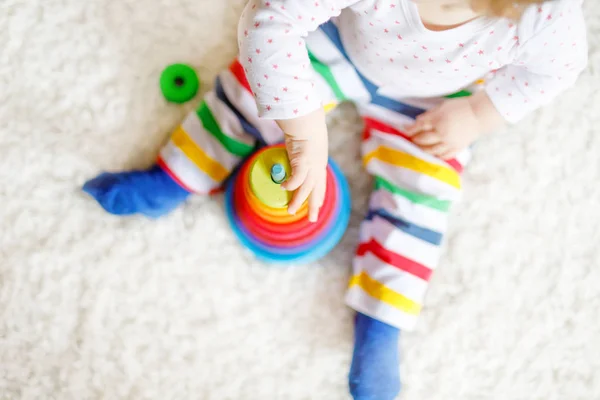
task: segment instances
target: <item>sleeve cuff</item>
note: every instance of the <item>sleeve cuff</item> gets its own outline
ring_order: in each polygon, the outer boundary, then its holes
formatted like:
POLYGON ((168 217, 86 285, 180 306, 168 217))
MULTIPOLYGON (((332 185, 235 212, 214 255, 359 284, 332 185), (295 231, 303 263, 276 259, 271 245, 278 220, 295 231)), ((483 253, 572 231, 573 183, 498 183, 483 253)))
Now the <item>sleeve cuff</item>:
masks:
POLYGON ((512 91, 510 87, 503 86, 501 90, 494 85, 490 85, 485 88, 486 93, 494 106, 507 123, 512 124, 516 124, 537 108, 533 102, 525 98, 516 87, 512 91))
POLYGON ((285 120, 297 118, 307 115, 322 107, 322 102, 316 99, 311 101, 304 100, 295 102, 288 102, 282 103, 274 102, 274 104, 269 104, 257 103, 258 110, 260 118, 274 120, 285 120))

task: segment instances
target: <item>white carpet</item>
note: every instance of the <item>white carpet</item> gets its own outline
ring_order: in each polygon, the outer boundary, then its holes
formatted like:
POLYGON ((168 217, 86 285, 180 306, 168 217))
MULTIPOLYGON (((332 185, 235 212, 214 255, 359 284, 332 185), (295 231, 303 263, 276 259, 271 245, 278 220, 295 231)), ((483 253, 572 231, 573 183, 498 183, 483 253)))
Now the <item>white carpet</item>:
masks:
MULTIPOLYGON (((197 67, 206 87, 235 54, 235 26, 244 0, 1 0, 0 15, 0 399, 47 400, 127 399, 176 400, 328 400, 347 399, 346 380, 352 345, 351 313, 342 303, 351 257, 370 184, 357 162, 359 125, 350 107, 335 115, 331 131, 334 154, 350 177, 355 200, 353 221, 343 243, 321 264, 278 270, 256 263, 235 242, 224 217, 220 199, 196 198, 169 217, 155 222, 139 218, 119 219, 109 216, 79 190, 80 185, 98 172, 148 166, 171 128, 196 104, 166 105, 156 83, 164 66, 181 60, 197 67), (351 138, 350 150, 341 144, 351 138)), ((456 209, 445 262, 436 274, 417 333, 403 337, 403 400, 600 400, 600 229, 600 4, 587 1, 591 51, 590 67, 575 89, 516 128, 482 140, 466 176, 467 188, 464 202, 456 209)))

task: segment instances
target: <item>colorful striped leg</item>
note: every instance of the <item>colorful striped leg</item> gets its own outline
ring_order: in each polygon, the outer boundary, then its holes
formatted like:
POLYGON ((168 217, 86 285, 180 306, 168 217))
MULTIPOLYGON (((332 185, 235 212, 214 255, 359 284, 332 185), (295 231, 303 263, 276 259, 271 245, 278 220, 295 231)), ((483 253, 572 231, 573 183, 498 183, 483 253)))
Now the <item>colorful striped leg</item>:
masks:
POLYGON ((361 229, 360 242, 354 262, 354 272, 347 295, 347 303, 356 310, 400 329, 410 330, 414 328, 423 303, 429 280, 440 259, 442 239, 446 230, 447 216, 451 202, 459 198, 461 186, 460 172, 469 154, 462 154, 455 160, 443 161, 425 153, 409 141, 403 133, 395 128, 404 126, 411 119, 369 104, 362 109, 366 125, 363 146, 363 161, 368 172, 374 176, 375 188, 370 201, 370 209, 361 229))
POLYGON ((169 142, 161 149, 157 164, 148 170, 116 173, 105 173, 85 184, 84 190, 95 198, 106 211, 118 215, 142 214, 151 217, 159 217, 171 211, 183 202, 192 193, 207 194, 219 189, 222 183, 242 160, 253 152, 257 144, 271 144, 282 140, 282 133, 274 121, 259 119, 257 108, 242 67, 236 59, 228 69, 220 74, 215 83, 215 89, 207 94, 197 111, 190 113, 183 122, 172 132, 169 142))
POLYGON ((159 156, 159 165, 184 188, 193 193, 206 194, 219 189, 224 181, 243 159, 250 155, 259 144, 269 144, 281 141, 284 136, 275 121, 259 118, 255 101, 240 63, 236 60, 216 78, 214 90, 206 94, 204 100, 196 112, 190 113, 181 125, 174 130, 169 141, 162 149, 159 156))
POLYGON ((461 160, 442 161, 421 151, 397 128, 412 123, 412 119, 376 104, 358 105, 365 121, 363 149, 363 161, 368 171, 375 178, 375 190, 372 194, 369 211, 361 227, 360 242, 354 262, 354 272, 346 297, 347 304, 358 312, 356 321, 365 321, 362 326, 357 324, 355 331, 355 347, 349 382, 354 399, 391 399, 396 397, 400 387, 397 343, 400 329, 413 330, 422 306, 429 279, 439 260, 443 234, 446 230, 447 214, 452 200, 457 199, 460 193, 460 172, 467 156, 461 154, 461 160))

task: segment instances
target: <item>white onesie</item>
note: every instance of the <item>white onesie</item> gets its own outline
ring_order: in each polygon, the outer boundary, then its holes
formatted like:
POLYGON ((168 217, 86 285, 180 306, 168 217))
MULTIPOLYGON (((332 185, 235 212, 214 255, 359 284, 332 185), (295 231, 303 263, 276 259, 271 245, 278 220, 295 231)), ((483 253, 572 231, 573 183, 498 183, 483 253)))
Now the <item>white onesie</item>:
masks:
POLYGON ((427 30, 421 21, 416 4, 409 0, 251 0, 242 17, 239 33, 240 58, 257 101, 261 117, 272 119, 287 119, 306 114, 317 109, 321 104, 311 79, 311 70, 304 37, 335 16, 343 44, 352 62, 363 75, 379 87, 382 94, 397 99, 412 97, 425 98, 452 94, 491 72, 494 76, 487 81, 485 89, 498 110, 510 122, 516 122, 533 110, 546 103, 573 84, 587 63, 587 47, 586 32, 582 11, 582 0, 552 0, 538 6, 530 6, 518 22, 495 18, 479 18, 453 29, 437 32, 427 30))

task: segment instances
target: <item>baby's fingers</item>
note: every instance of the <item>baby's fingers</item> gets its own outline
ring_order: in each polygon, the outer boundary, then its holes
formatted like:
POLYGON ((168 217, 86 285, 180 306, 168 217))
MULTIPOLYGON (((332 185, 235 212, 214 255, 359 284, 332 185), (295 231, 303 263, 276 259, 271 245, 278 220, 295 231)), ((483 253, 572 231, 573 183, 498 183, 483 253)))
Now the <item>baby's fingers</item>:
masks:
POLYGON ((296 190, 293 196, 291 201, 288 206, 288 213, 294 215, 302 205, 306 201, 314 187, 314 182, 310 177, 305 180, 303 184, 296 190))
POLYGON ((429 146, 437 144, 441 142, 442 140, 440 136, 437 132, 433 131, 425 131, 413 137, 412 141, 416 144, 420 146, 429 146))
POLYGON ((290 178, 284 183, 282 185, 283 188, 288 191, 293 191, 299 188, 306 180, 308 173, 309 169, 306 161, 299 159, 291 161, 292 173, 290 178))
POLYGON ((413 136, 421 132, 433 130, 432 115, 432 111, 430 111, 420 115, 416 120, 414 124, 409 126, 405 128, 405 133, 409 136, 413 136))
POLYGON ((313 190, 310 196, 309 201, 309 222, 316 222, 318 219, 319 213, 322 206, 323 205, 326 192, 326 173, 322 173, 316 182, 313 190))
POLYGON ((438 143, 430 146, 425 146, 421 147, 424 151, 430 154, 440 158, 444 159, 442 156, 448 153, 450 150, 446 144, 442 143, 438 143))
POLYGON ((303 184, 307 177, 309 170, 309 161, 306 156, 306 141, 296 140, 289 136, 286 136, 285 141, 286 150, 289 158, 292 171, 292 175, 282 186, 285 190, 292 191, 296 190, 303 184))

